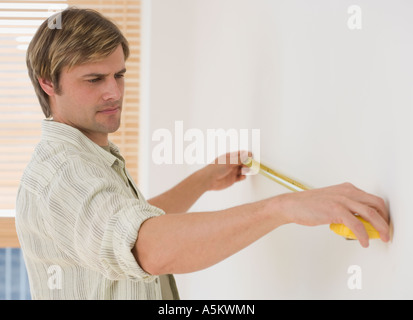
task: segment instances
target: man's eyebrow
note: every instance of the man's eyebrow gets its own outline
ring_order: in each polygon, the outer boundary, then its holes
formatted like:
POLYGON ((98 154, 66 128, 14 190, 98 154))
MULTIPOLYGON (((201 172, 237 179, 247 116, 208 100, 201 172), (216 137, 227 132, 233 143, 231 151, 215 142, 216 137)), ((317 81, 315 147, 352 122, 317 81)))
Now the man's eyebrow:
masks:
POLYGON ((119 71, 116 73, 114 74, 121 74, 126 73, 127 69, 125 68, 123 68, 123 69, 119 71))
MULTIPOLYGON (((90 73, 88 74, 82 75, 82 78, 91 77, 98 77, 100 78, 108 76, 110 74, 94 73, 90 73)), ((123 68, 123 69, 115 73, 116 75, 126 73, 126 68, 123 68)))

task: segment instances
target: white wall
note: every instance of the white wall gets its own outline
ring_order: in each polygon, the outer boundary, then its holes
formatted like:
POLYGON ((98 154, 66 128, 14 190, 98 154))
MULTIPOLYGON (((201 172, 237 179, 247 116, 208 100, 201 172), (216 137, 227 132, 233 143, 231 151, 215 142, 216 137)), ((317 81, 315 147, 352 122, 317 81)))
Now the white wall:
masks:
MULTIPOLYGON (((158 128, 167 128, 173 132, 175 120, 183 120, 185 128, 261 129, 261 161, 314 187, 321 187, 346 181, 385 198, 389 204, 394 232, 393 242, 386 244, 374 239, 368 249, 362 249, 357 242, 344 240, 331 232, 327 226, 311 228, 290 225, 282 227, 218 265, 193 274, 176 276, 182 299, 306 299, 413 298, 413 257, 412 253, 413 235, 409 230, 413 223, 411 203, 413 153, 412 149, 413 89, 413 43, 411 39, 413 28, 413 3, 408 0, 372 0, 366 1, 324 0, 151 0, 150 93, 150 115, 147 142, 151 149, 157 143, 151 141, 151 133, 158 128), (346 11, 350 5, 358 5, 362 10, 362 30, 350 30, 347 25, 350 14, 346 11), (350 265, 359 265, 362 272, 362 290, 352 290, 346 285, 350 276, 347 272, 350 265)), ((207 193, 191 210, 214 210, 279 194, 286 190, 261 176, 253 176, 243 183, 221 192, 207 193)), ((148 167, 148 198, 165 190, 201 166, 175 165, 156 165, 150 160, 148 167)))

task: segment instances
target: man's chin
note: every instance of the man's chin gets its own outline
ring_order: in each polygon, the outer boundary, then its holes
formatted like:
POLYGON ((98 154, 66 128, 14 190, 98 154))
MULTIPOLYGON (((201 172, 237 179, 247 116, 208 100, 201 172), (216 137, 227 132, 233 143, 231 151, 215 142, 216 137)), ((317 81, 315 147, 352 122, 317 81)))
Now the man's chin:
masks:
POLYGON ((118 125, 108 127, 107 133, 109 134, 114 133, 120 128, 120 121, 118 125))
POLYGON ((115 123, 100 123, 95 126, 96 130, 94 131, 106 134, 111 134, 117 132, 120 127, 120 121, 119 121, 115 123))
POLYGON ((100 120, 102 121, 97 121, 97 125, 98 129, 102 132, 109 133, 113 133, 117 131, 120 127, 121 123, 121 120, 120 113, 117 114, 96 120, 100 120))

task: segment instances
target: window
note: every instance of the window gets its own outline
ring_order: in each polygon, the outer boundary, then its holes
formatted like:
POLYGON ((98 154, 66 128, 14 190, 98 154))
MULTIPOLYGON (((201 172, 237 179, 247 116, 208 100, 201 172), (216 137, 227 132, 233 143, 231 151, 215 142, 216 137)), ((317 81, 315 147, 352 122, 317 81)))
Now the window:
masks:
POLYGON ((29 161, 35 146, 40 141, 41 129, 41 122, 44 117, 27 73, 25 57, 27 47, 38 26, 48 17, 54 13, 72 5, 81 8, 89 8, 97 10, 114 21, 120 28, 129 41, 131 53, 126 63, 127 72, 125 76, 126 84, 121 128, 115 133, 110 136, 111 141, 118 145, 125 159, 129 170, 133 178, 138 182, 138 148, 139 138, 138 131, 140 98, 140 28, 141 0, 124 1, 104 0, 87 1, 73 0, 37 1, 27 0, 17 1, 0 1, 0 136, 0 247, 19 245, 12 241, 15 236, 13 215, 14 217, 15 202, 18 186, 24 169, 29 161))

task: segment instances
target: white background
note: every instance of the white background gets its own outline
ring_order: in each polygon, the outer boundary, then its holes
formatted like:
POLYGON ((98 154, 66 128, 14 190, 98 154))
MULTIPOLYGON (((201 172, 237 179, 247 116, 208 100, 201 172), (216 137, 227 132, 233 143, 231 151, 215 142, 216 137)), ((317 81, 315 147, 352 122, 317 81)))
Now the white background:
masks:
MULTIPOLYGON (((198 128, 204 131, 216 128, 261 129, 261 162, 316 188, 348 181, 365 190, 383 197, 389 205, 394 233, 392 243, 386 244, 374 239, 368 249, 362 249, 356 241, 347 241, 331 232, 327 226, 311 228, 292 225, 281 227, 223 262, 206 270, 176 277, 182 299, 354 299, 413 298, 413 232, 412 192, 413 136, 413 78, 413 2, 406 0, 381 0, 359 1, 333 0, 146 0, 144 13, 146 42, 144 87, 146 91, 143 140, 144 151, 142 185, 148 198, 167 190, 202 165, 155 165, 151 158, 152 148, 157 144, 151 140, 152 131, 161 128, 169 129, 173 134, 175 121, 183 121, 185 129, 198 128), (362 11, 362 30, 349 30, 347 23, 351 15, 347 11, 350 5, 358 5, 362 11), (348 288, 347 282, 351 275, 346 272, 351 265, 360 266, 362 273, 362 290, 348 288)), ((190 211, 216 210, 288 192, 263 176, 254 176, 226 191, 206 193, 190 211)))

